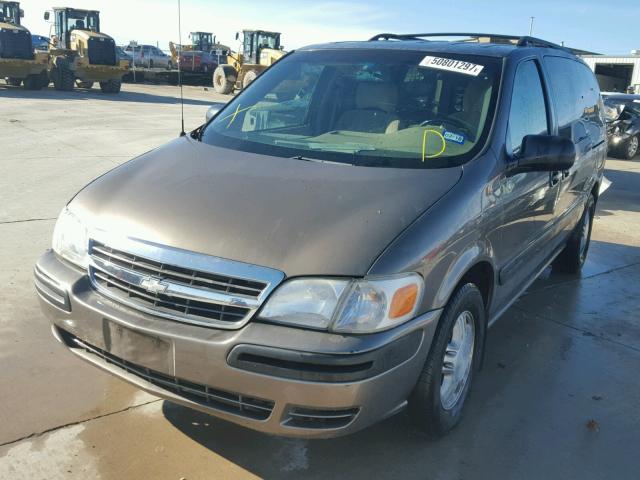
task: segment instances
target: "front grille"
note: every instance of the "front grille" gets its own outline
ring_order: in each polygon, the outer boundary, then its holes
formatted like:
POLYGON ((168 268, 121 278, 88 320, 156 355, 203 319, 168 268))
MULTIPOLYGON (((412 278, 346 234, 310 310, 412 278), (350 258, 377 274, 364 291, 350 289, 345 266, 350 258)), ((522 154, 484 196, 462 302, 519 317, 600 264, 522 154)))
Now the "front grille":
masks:
POLYGON ((17 29, 0 29, 0 57, 5 58, 26 59, 30 60, 34 58, 31 35, 28 31, 17 29))
MULTIPOLYGON (((129 306, 155 315, 189 323, 226 328, 240 328, 258 308, 265 295, 277 282, 267 280, 263 281, 233 276, 215 271, 216 267, 227 260, 215 259, 214 266, 208 270, 184 267, 193 264, 192 257, 183 258, 176 254, 175 262, 167 261, 166 254, 170 249, 152 249, 151 252, 159 252, 154 259, 149 251, 132 253, 123 249, 117 249, 92 239, 90 246, 90 276, 93 284, 101 293, 129 306)), ((213 258, 202 255, 206 261, 213 258)))
POLYGON ((100 358, 110 364, 115 365, 123 370, 165 390, 175 393, 182 397, 207 407, 257 420, 267 420, 274 408, 274 402, 267 400, 225 391, 164 374, 130 362, 89 344, 66 332, 62 332, 63 337, 71 348, 80 348, 87 352, 100 358))
POLYGON ((337 410, 327 409, 317 409, 298 407, 293 407, 289 410, 287 418, 284 423, 286 426, 291 427, 317 429, 332 429, 345 427, 354 420, 359 411, 359 408, 338 409, 337 410))
POLYGON ((116 65, 116 55, 115 44, 112 39, 100 37, 91 37, 88 42, 89 63, 93 65, 108 65, 112 66, 116 65))

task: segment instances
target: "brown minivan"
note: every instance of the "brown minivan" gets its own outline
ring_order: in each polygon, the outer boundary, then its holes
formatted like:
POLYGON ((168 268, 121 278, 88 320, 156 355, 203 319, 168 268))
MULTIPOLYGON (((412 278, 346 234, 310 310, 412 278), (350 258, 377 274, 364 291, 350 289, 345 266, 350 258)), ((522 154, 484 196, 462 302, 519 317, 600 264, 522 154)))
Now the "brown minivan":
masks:
POLYGON ((441 35, 382 35, 367 41, 310 46, 288 54, 196 130, 111 171, 88 184, 64 208, 55 227, 52 247, 35 265, 35 285, 56 338, 79 357, 153 394, 253 429, 285 436, 328 437, 357 431, 408 406, 416 424, 434 436, 443 435, 458 422, 483 353, 487 329, 549 264, 564 271, 577 272, 585 262, 607 147, 598 85, 590 69, 567 49, 538 39, 475 35, 447 41, 441 35))

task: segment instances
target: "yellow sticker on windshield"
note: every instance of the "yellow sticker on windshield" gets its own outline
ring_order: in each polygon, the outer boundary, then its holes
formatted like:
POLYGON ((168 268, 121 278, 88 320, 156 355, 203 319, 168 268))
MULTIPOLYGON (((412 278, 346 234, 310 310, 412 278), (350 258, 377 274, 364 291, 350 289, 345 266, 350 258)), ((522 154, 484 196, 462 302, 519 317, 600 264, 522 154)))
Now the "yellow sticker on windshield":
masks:
POLYGON ((443 135, 439 131, 432 129, 427 129, 423 132, 422 149, 422 162, 429 158, 434 158, 442 155, 446 149, 446 141, 443 135), (442 145, 439 151, 435 154, 427 155, 427 138, 429 133, 435 134, 440 140, 442 145))

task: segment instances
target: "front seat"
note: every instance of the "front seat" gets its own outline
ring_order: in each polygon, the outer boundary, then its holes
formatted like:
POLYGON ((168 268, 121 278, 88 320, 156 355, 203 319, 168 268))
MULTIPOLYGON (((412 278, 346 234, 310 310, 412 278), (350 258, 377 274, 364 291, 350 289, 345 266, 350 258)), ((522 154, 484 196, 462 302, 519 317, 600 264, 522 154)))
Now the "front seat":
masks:
POLYGON ((75 21, 75 28, 80 30, 84 30, 85 29, 85 25, 83 20, 79 19, 75 21))
POLYGON ((450 117, 458 120, 469 127, 472 136, 471 140, 476 141, 480 133, 480 128, 483 121, 487 114, 492 91, 492 85, 487 79, 477 78, 470 81, 465 90, 462 105, 462 111, 451 114, 450 117))
POLYGON ((398 98, 398 91, 395 85, 385 82, 362 82, 357 85, 355 97, 355 109, 344 111, 336 124, 336 130, 341 130, 372 133, 389 133, 397 130, 399 121, 396 113, 398 98))

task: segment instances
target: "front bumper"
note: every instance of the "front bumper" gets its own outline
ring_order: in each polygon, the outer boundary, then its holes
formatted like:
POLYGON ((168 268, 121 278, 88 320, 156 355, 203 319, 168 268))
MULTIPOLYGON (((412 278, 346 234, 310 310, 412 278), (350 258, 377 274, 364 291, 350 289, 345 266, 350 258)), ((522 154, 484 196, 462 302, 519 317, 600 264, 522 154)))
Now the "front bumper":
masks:
POLYGON ((35 282, 43 311, 51 321, 54 335, 79 357, 155 395, 253 429, 276 435, 315 438, 325 438, 354 432, 394 413, 404 407, 427 356, 441 311, 429 312, 393 330, 369 335, 342 335, 311 331, 252 321, 239 330, 221 330, 186 324, 141 313, 112 301, 93 290, 86 274, 65 262, 49 251, 40 258, 35 268, 35 282))
POLYGON ((30 75, 37 75, 47 71, 47 63, 46 56, 43 60, 39 55, 36 55, 35 59, 31 60, 22 59, 0 58, 0 78, 11 77, 23 79, 30 75))

